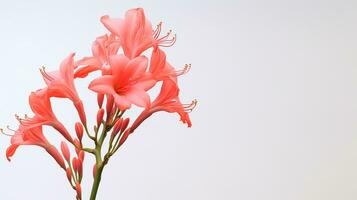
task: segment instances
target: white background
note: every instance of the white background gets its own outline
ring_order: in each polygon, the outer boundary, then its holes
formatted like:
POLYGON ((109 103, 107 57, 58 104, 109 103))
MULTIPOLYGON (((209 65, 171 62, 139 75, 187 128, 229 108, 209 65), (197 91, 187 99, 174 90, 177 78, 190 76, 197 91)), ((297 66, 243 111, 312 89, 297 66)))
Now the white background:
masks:
MULTIPOLYGON (((186 63, 192 63, 192 71, 180 79, 182 99, 186 103, 197 97, 199 105, 191 115, 193 127, 188 129, 178 121, 178 116, 165 113, 157 114, 144 123, 129 139, 124 147, 110 162, 103 175, 103 180, 98 196, 98 200, 221 200, 357 200, 357 56, 357 1, 331 0, 315 0, 285 1, 281 0, 213 1, 206 0, 192 1, 110 1, 106 0, 82 1, 17 1, 0 1, 0 43, 1 73, 0 125, 16 127, 16 121, 12 114, 29 113, 27 99, 30 92, 44 86, 38 68, 44 64, 50 70, 56 69, 60 61, 71 52, 77 52, 77 58, 89 55, 91 42, 106 31, 99 22, 99 17, 106 14, 122 17, 126 9, 141 6, 154 25, 163 20, 165 30, 172 29, 179 35, 175 46, 167 50, 170 62, 179 68, 186 63)), ((5 158, 5 151, 10 139, 4 136, 0 140, 0 200, 55 200, 74 199, 74 193, 68 185, 64 173, 43 150, 35 147, 21 147, 9 164, 5 158)), ((69 101, 54 100, 53 104, 58 117, 70 126, 77 119, 69 101)), ((96 109, 93 93, 87 92, 85 82, 79 81, 80 93, 92 123, 96 109)), ((83 183, 84 199, 88 199, 91 182, 92 159, 86 161, 86 176, 83 183)), ((46 134, 55 144, 59 143, 57 133, 46 128, 46 134)))

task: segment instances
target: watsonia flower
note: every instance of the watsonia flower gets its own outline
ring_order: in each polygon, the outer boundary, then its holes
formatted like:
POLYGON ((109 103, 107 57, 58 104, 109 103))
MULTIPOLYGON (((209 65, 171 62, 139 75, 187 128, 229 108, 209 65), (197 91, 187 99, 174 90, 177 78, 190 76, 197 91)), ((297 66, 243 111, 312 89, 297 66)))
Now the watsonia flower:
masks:
POLYGON ((13 136, 11 138, 11 145, 7 148, 6 155, 7 158, 10 162, 10 159, 15 153, 18 147, 22 145, 36 145, 41 147, 45 149, 56 161, 60 166, 62 168, 65 170, 65 164, 63 159, 57 148, 50 144, 43 134, 42 130, 42 126, 34 127, 29 129, 20 124, 19 128, 15 132, 13 136))
POLYGON ((110 63, 112 70, 112 75, 104 75, 94 80, 90 84, 88 88, 98 93, 103 94, 113 95, 115 103, 119 109, 123 111, 130 108, 132 104, 134 104, 140 107, 148 107, 150 104, 150 98, 146 91, 152 87, 153 87, 156 81, 152 79, 150 73, 146 72, 147 68, 148 61, 145 56, 140 56, 130 60, 126 56, 122 55, 117 55, 110 57, 110 63))
POLYGON ((151 116, 154 112, 165 111, 171 113, 178 113, 182 122, 187 124, 190 128, 192 124, 188 113, 192 111, 197 103, 196 99, 189 104, 182 104, 179 98, 179 89, 176 81, 171 79, 164 80, 159 94, 156 98, 151 104, 149 108, 145 109, 134 122, 130 129, 132 133, 145 119, 151 116))
POLYGON ((74 84, 74 53, 71 53, 67 58, 63 60, 58 71, 54 71, 49 73, 46 72, 44 68, 40 70, 47 85, 48 89, 48 93, 50 97, 66 98, 70 99, 73 103, 76 109, 83 124, 86 124, 86 117, 82 102, 78 95, 77 91, 74 84))

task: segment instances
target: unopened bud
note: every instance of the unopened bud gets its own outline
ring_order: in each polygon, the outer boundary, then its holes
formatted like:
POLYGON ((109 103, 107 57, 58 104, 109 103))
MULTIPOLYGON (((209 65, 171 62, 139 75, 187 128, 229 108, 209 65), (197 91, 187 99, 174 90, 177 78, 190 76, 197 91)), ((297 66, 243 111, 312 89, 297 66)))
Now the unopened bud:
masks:
POLYGON ((81 150, 82 146, 79 140, 77 138, 76 140, 75 138, 74 143, 76 147, 75 150, 77 155, 78 155, 80 150, 81 150))
POLYGON ((103 120, 104 112, 105 112, 103 108, 102 108, 98 110, 97 115, 97 127, 99 127, 103 120))
POLYGON ((107 102, 106 106, 107 116, 110 116, 113 108, 114 102, 114 97, 111 95, 107 95, 107 102))
POLYGON ((123 132, 128 126, 130 120, 128 119, 130 118, 127 118, 123 121, 122 126, 120 131, 123 132))
POLYGON ((61 143, 61 150, 64 157, 67 162, 70 162, 70 153, 67 143, 66 144, 63 140, 61 143))
POLYGON ((83 135, 83 127, 81 123, 77 122, 75 125, 75 129, 77 137, 78 137, 79 141, 82 141, 83 135))
POLYGON ((111 136, 113 138, 116 136, 121 129, 121 127, 123 123, 123 119, 121 118, 117 120, 113 127, 112 133, 111 136))
POLYGON ((101 108, 102 108, 104 98, 104 94, 97 94, 97 99, 98 107, 101 108))
POLYGON ((74 172, 77 173, 78 173, 78 168, 79 166, 77 158, 73 158, 72 160, 72 164, 74 172))
POLYGON ((77 159, 78 171, 79 178, 80 177, 82 177, 83 173, 83 160, 79 159, 77 159))
POLYGON ((84 161, 85 156, 85 152, 82 150, 80 150, 78 156, 79 159, 83 161, 84 161))
POLYGON ((119 142, 119 146, 120 146, 125 142, 128 137, 130 133, 130 129, 129 129, 125 131, 119 142))
POLYGON ((72 180, 72 176, 71 169, 68 167, 66 170, 67 179, 68 179, 70 183, 72 180))

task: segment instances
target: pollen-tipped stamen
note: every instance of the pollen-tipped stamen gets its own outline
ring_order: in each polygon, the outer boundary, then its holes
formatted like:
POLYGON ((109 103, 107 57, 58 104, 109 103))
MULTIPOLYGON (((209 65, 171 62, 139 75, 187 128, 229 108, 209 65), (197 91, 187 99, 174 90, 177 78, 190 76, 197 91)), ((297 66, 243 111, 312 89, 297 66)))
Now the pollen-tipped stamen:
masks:
POLYGON ((191 64, 185 64, 184 68, 180 70, 173 71, 173 72, 168 75, 170 76, 180 76, 189 72, 191 68, 191 64))
POLYGON ((185 112, 189 113, 192 112, 197 105, 198 101, 195 99, 189 104, 182 104, 184 108, 185 112))
MULTIPOLYGON (((3 128, 0 128, 0 133, 6 136, 12 137, 14 134, 10 134, 5 132, 3 128)), ((7 125, 7 129, 11 131, 16 132, 13 130, 8 128, 8 127, 7 125)))
POLYGON ((160 22, 156 27, 156 28, 153 32, 153 36, 156 40, 158 38, 161 32, 162 22, 160 22))
POLYGON ((54 78, 47 73, 45 68, 43 65, 42 68, 38 69, 40 70, 40 72, 44 78, 50 81, 54 80, 54 78))

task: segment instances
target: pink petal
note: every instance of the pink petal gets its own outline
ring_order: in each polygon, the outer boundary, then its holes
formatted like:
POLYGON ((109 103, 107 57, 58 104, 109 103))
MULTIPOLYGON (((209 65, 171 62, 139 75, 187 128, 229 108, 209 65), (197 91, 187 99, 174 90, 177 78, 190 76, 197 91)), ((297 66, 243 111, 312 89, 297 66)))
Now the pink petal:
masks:
POLYGON ((144 90, 133 87, 125 94, 125 97, 129 100, 134 104, 140 107, 144 107, 148 108, 150 105, 150 97, 144 90))
POLYGON ((156 80, 151 79, 147 80, 141 81, 136 84, 135 83, 135 87, 139 88, 143 90, 147 91, 153 87, 154 87, 157 82, 156 80))
POLYGON ((114 83, 113 77, 110 75, 104 75, 94 80, 90 83, 89 88, 90 89, 96 92, 103 94, 116 94, 116 93, 113 87, 114 83))
POLYGON ((118 95, 114 95, 115 101, 115 102, 119 109, 123 111, 130 108, 131 106, 131 102, 125 97, 118 95))
POLYGON ((74 85, 71 83, 73 83, 74 65, 74 58, 75 54, 73 53, 72 53, 64 60, 63 60, 60 66, 60 72, 61 76, 65 81, 67 84, 74 85))
POLYGON ((107 15, 103 16, 102 16, 100 20, 105 27, 112 33, 118 36, 120 35, 120 32, 123 21, 122 19, 112 18, 111 18, 107 15))
POLYGON ((87 65, 89 66, 82 67, 77 70, 74 75, 74 78, 85 78, 90 73, 101 69, 101 67, 97 65, 87 65))
POLYGON ((76 61, 75 65, 77 66, 84 65, 101 66, 103 64, 98 59, 97 57, 85 57, 81 59, 77 61, 76 61))
POLYGON ((146 72, 147 67, 148 63, 148 59, 144 56, 141 56, 137 57, 132 60, 131 59, 127 65, 126 75, 130 77, 136 78, 142 75, 142 74, 146 72))

